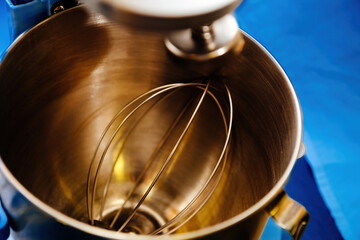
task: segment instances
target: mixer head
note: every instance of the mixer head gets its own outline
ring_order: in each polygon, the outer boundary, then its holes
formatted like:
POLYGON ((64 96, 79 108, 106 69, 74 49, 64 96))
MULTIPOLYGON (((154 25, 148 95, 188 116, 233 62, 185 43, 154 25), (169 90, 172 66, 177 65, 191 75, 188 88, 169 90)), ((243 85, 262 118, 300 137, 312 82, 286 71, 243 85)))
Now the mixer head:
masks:
POLYGON ((241 0, 173 0, 169 1, 165 0, 136 0, 132 1, 124 0, 84 0, 84 3, 90 8, 99 12, 113 21, 126 24, 126 25, 138 28, 147 29, 154 31, 158 30, 165 31, 177 29, 196 28, 203 25, 207 25, 219 19, 225 15, 231 13, 241 2, 241 0))
POLYGON ((186 0, 174 0, 170 1, 158 0, 139 0, 135 1, 119 0, 85 0, 85 5, 94 10, 98 11, 113 21, 133 27, 148 31, 157 32, 159 31, 165 34, 165 44, 168 50, 176 56, 184 59, 198 61, 207 61, 218 58, 232 51, 238 52, 242 50, 244 41, 236 20, 230 13, 240 4, 241 0, 213 0, 209 1, 205 0, 198 1, 186 0))

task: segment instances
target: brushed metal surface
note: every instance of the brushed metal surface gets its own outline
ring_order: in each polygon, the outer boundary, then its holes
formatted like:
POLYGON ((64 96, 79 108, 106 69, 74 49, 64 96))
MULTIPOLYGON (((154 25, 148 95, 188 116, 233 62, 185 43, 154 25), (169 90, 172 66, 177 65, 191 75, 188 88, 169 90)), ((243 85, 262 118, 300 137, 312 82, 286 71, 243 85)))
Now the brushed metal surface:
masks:
MULTIPOLYGON (((38 239, 39 235, 47 237, 56 230, 58 239, 71 236, 99 239, 105 238, 122 239, 153 239, 149 237, 138 237, 130 235, 118 234, 87 225, 87 220, 85 192, 88 167, 96 144, 104 128, 118 110, 136 96, 154 87, 173 82, 188 82, 203 75, 197 68, 188 68, 170 59, 163 42, 163 36, 152 33, 132 30, 109 22, 97 15, 90 14, 81 6, 52 17, 25 34, 11 47, 0 67, 0 142, 1 168, 6 191, 0 192, 5 207, 11 214, 18 239, 38 239), (16 205, 16 199, 23 204, 16 205)), ((213 196, 198 214, 169 239, 254 239, 260 236, 268 215, 264 209, 285 184, 300 148, 302 133, 302 123, 299 103, 290 82, 274 59, 252 39, 245 35, 245 45, 241 54, 235 55, 216 74, 225 78, 232 94, 234 107, 234 122, 231 146, 225 172, 213 196)), ((190 191, 197 182, 192 179, 198 169, 190 162, 177 165, 179 175, 178 184, 190 191), (193 177, 181 179, 181 175, 193 177)), ((203 116, 208 122, 203 126, 198 127, 204 131, 218 120, 211 111, 202 111, 203 116)), ((208 156, 219 150, 216 145, 198 149, 199 156, 208 156)), ((146 155, 147 146, 138 147, 133 146, 139 156, 146 155)), ((171 111, 163 110, 164 121, 173 116, 171 111)), ((186 139, 191 144, 198 145, 195 139, 186 139)), ((130 173, 126 181, 133 180, 130 173)), ((145 142, 152 143, 150 136, 145 142)))
POLYGON ((241 52, 244 42, 241 32, 239 29, 237 22, 234 16, 230 15, 226 15, 212 23, 210 26, 199 26, 195 29, 186 29, 170 32, 165 42, 165 44, 169 51, 178 57, 190 60, 207 62, 210 60, 218 58, 226 54, 231 51, 241 52))

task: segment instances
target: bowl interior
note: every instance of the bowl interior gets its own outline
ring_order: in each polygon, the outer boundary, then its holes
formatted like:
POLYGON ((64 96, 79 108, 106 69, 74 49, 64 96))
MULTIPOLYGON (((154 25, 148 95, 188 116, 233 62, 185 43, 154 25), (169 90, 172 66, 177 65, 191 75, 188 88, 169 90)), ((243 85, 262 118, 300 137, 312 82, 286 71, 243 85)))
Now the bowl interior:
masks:
MULTIPOLYGON (((28 32, 10 49, 0 67, 0 155, 9 170, 31 193, 48 205, 68 216, 84 222, 88 221, 86 198, 87 176, 91 160, 102 132, 113 117, 122 107, 137 96, 155 87, 176 82, 192 82, 205 77, 195 68, 188 68, 171 59, 163 44, 163 36, 129 29, 113 24, 98 16, 89 14, 82 8, 75 8, 45 22, 28 32)), ((245 46, 243 51, 224 64, 217 76, 225 81, 231 92, 234 108, 234 122, 229 153, 220 182, 211 198, 193 219, 178 231, 190 231, 213 225, 236 216, 256 203, 272 189, 284 173, 292 157, 299 134, 297 130, 301 122, 296 113, 297 100, 288 81, 279 67, 254 41, 245 36, 245 46)), ((224 123, 216 105, 208 96, 189 136, 184 138, 181 148, 186 150, 180 151, 164 176, 144 205, 160 214, 159 218, 165 221, 198 191, 214 165, 224 143, 224 123)), ((159 144, 165 131, 197 89, 190 88, 181 90, 153 109, 135 129, 123 152, 117 168, 120 173, 114 174, 107 205, 109 209, 119 203, 133 186, 152 150, 159 144)), ((104 163, 100 176, 105 179, 114 164, 110 156, 104 163)), ((118 150, 120 145, 116 144, 109 149, 110 155, 118 150)), ((99 180, 99 189, 103 189, 106 181, 99 180)), ((141 114, 134 117, 135 121, 140 118, 141 114)), ((125 127, 123 131, 127 131, 132 127, 125 127)), ((154 176, 149 173, 147 180, 154 176)))

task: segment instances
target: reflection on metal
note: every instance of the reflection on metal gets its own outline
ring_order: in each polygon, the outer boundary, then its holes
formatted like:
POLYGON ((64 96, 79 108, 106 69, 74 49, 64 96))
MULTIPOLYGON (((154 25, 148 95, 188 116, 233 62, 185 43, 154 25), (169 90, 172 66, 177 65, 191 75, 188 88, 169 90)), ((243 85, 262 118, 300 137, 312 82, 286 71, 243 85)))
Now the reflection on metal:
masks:
MULTIPOLYGON (((201 208, 211 196, 221 177, 226 161, 232 126, 233 110, 230 92, 225 83, 222 83, 220 79, 214 79, 218 84, 211 85, 211 79, 204 79, 207 83, 177 83, 165 85, 151 90, 135 98, 118 112, 106 127, 101 137, 90 165, 87 183, 87 204, 90 223, 94 225, 109 226, 106 228, 127 232, 135 231, 139 234, 149 234, 154 235, 173 232, 181 226, 201 208), (186 92, 185 88, 194 88, 200 91, 202 97, 190 94, 190 101, 185 104, 180 113, 172 123, 152 152, 147 161, 146 158, 136 165, 132 164, 135 154, 130 154, 124 163, 125 157, 121 159, 122 168, 116 173, 118 162, 111 160, 108 168, 106 161, 107 154, 115 143, 116 160, 127 151, 126 142, 131 146, 148 147, 146 142, 139 137, 135 143, 130 143, 133 136, 144 135, 135 128, 149 120, 148 116, 152 116, 152 109, 158 107, 159 103, 165 103, 171 100, 173 96, 182 91, 186 92), (200 142, 199 148, 205 149, 213 144, 205 144, 209 140, 220 144, 218 156, 205 157, 202 164, 193 166, 197 166, 198 174, 197 178, 201 177, 200 182, 192 184, 193 191, 189 191, 186 195, 175 185, 170 184, 175 180, 179 168, 178 164, 184 165, 198 160, 197 149, 182 143, 193 142, 192 137, 200 142), (135 177, 135 183, 125 198, 118 199, 123 202, 112 219, 103 215, 107 199, 118 198, 119 194, 124 188, 121 184, 109 193, 112 182, 112 174, 116 176, 115 183, 119 182, 118 175, 123 173, 125 164, 141 170, 139 175, 135 177), (167 212, 175 210, 170 208, 158 209, 158 215, 165 217, 166 223, 156 226, 153 230, 146 225, 142 225, 142 221, 133 221, 144 206, 159 203, 159 199, 167 195, 180 202, 180 207, 176 209, 175 214, 169 216, 167 212), (225 136, 218 143, 218 136, 212 135, 210 130, 202 138, 196 128, 203 125, 197 123, 195 128, 193 122, 198 122, 201 117, 200 109, 211 99, 219 109, 214 109, 214 119, 219 114, 223 120, 222 125, 212 125, 211 129, 219 129, 219 133, 223 131, 225 136), (104 182, 101 178, 106 179, 100 212, 96 208, 97 182, 104 182), (149 102, 154 101, 138 118, 136 113, 149 102), (167 182, 168 187, 160 192, 162 178, 167 182), (103 167, 111 170, 102 177, 100 175, 103 167), (129 130, 123 131, 124 127, 130 124, 129 130), (194 100, 196 107, 192 109, 191 104, 194 100), (145 191, 140 191, 141 187, 145 187, 145 191), (182 153, 186 153, 185 159, 182 153), (193 131, 188 131, 191 127, 193 131), (221 98, 225 98, 225 102, 221 98)), ((155 133, 161 132, 167 126, 161 125, 155 133)), ((190 178, 195 176, 184 173, 183 178, 190 178)), ((152 132, 150 126, 142 131, 152 132)), ((150 139, 158 136, 149 134, 150 139)), ((148 214, 146 215, 152 219, 154 218, 148 214)), ((168 114, 162 111, 161 115, 168 114)), ((162 110, 166 105, 162 104, 162 110)), ((158 121, 155 117, 153 121, 158 121)), ((152 212, 156 212, 156 208, 152 212)), ((144 214, 143 218, 147 218, 144 214)))
MULTIPOLYGON (((4 117, 0 118, 0 168, 7 187, 0 193, 5 210, 10 213, 9 218, 16 228, 15 235, 37 240, 40 234, 45 239, 106 239, 139 239, 139 236, 111 231, 89 225, 87 221, 86 197, 84 192, 89 164, 101 132, 117 111, 134 98, 147 90, 171 83, 194 79, 203 75, 196 67, 184 73, 184 65, 171 61, 163 43, 163 36, 142 31, 137 31, 120 26, 87 11, 81 6, 55 15, 23 35, 8 51, 0 67, 0 111, 4 117), (61 186, 66 186, 66 194, 61 186), (97 77, 91 74, 95 71, 97 77)), ((285 184, 298 155, 302 138, 302 123, 299 102, 289 80, 279 65, 254 39, 243 33, 245 44, 241 54, 233 54, 217 73, 224 78, 232 94, 234 109, 234 120, 232 140, 222 178, 211 198, 196 215, 174 233, 166 236, 166 240, 201 239, 208 237, 216 239, 258 239, 269 215, 265 210, 285 184)), ((193 185, 201 180, 198 169, 193 166, 207 157, 218 155, 221 137, 212 145, 207 143, 206 151, 200 147, 198 141, 188 141, 184 137, 184 143, 194 147, 199 158, 186 164, 178 164, 177 179, 174 184, 187 194, 193 191, 193 185), (188 178, 181 177, 185 174, 193 174, 188 178)), ((219 129, 213 129, 209 126, 217 125, 221 119, 215 118, 208 109, 204 109, 204 121, 197 129, 205 136, 210 128, 216 136, 219 129)), ((183 202, 167 196, 153 206, 162 209, 166 206, 170 210, 183 206, 183 202)), ((146 136, 147 147, 139 148, 134 143, 133 148, 137 156, 136 161, 150 155, 148 149, 158 143, 146 136)), ((138 174, 138 170, 125 166, 126 180, 120 183, 127 189, 131 189, 136 180, 133 176, 138 174)), ((164 118, 158 118, 158 127, 174 118, 172 111, 162 110, 164 118)), ((172 110, 180 98, 169 101, 168 108, 172 110)), ((141 240, 154 240, 155 236, 140 236, 141 240)), ((120 204, 114 198, 113 205, 120 204)), ((148 214, 146 207, 142 213, 148 214)), ((214 106, 209 106, 209 110, 213 110, 214 106)))
POLYGON ((306 147, 304 143, 302 142, 300 146, 299 152, 297 157, 298 159, 304 156, 306 152, 306 147))
POLYGON ((295 201, 286 194, 283 190, 276 198, 272 204, 268 208, 270 216, 272 217, 279 226, 285 230, 290 233, 294 240, 299 240, 301 237, 309 221, 310 215, 302 205, 295 201))
POLYGON ((240 52, 244 45, 244 41, 236 20, 232 15, 227 15, 207 26, 202 26, 197 28, 174 31, 170 32, 169 36, 165 41, 166 46, 170 52, 179 57, 191 60, 200 61, 207 61, 224 55, 230 51, 240 52))

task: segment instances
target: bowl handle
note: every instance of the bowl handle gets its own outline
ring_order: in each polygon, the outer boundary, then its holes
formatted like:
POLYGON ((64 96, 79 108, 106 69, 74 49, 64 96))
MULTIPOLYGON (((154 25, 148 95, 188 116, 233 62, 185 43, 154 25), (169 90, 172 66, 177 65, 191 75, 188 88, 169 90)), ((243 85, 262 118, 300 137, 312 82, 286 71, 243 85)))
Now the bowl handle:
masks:
POLYGON ((267 208, 270 215, 279 226, 283 229, 290 233, 293 239, 294 240, 299 240, 308 224, 310 216, 306 209, 300 204, 288 196, 286 192, 283 189, 277 196, 274 200, 267 208))

